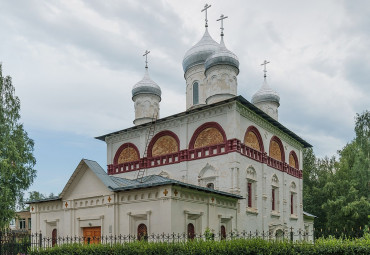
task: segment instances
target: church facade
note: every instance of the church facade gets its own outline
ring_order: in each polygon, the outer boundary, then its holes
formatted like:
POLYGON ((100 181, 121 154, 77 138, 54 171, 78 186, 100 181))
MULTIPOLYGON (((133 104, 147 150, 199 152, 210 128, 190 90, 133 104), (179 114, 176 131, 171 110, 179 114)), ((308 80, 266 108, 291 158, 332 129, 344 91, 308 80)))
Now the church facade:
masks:
POLYGON ((253 96, 251 102, 237 95, 237 76, 239 72, 239 61, 236 55, 225 47, 223 31, 219 44, 208 33, 207 22, 205 32, 201 40, 186 52, 183 61, 184 76, 186 83, 186 111, 160 119, 161 88, 149 77, 149 69, 146 65, 143 79, 134 86, 132 90, 135 112, 134 126, 98 137, 107 144, 107 169, 105 170, 94 161, 82 159, 58 198, 31 202, 32 232, 41 232, 48 237, 65 236, 135 235, 140 236, 153 233, 186 233, 190 236, 202 233, 207 229, 223 235, 230 232, 268 232, 275 236, 292 229, 312 232, 314 218, 303 212, 302 189, 303 149, 311 145, 277 121, 280 96, 267 83, 266 70, 263 85, 253 96))

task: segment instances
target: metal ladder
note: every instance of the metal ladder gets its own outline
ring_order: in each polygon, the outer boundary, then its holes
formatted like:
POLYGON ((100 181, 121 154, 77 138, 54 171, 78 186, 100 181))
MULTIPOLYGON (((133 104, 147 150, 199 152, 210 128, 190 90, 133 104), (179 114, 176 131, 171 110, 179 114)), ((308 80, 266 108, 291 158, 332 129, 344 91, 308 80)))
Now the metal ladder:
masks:
MULTIPOLYGON (((153 120, 152 118, 151 124, 148 131, 145 147, 144 151, 143 158, 147 158, 147 153, 148 147, 150 142, 153 137, 155 130, 156 122, 157 118, 157 114, 155 115, 153 115, 153 120)), ((137 180, 141 183, 143 182, 143 178, 145 175, 147 168, 148 168, 146 163, 145 166, 137 172, 137 176, 136 180, 137 180)))

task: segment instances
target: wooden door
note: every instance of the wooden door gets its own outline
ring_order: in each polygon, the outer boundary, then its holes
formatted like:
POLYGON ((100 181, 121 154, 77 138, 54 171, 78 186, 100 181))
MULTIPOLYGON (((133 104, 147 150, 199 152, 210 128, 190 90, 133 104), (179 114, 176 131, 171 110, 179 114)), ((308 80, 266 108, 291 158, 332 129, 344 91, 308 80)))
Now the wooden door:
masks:
POLYGON ((189 223, 187 227, 188 237, 188 238, 192 240, 193 238, 194 240, 195 234, 195 229, 193 224, 191 223, 189 223))
POLYGON ((84 243, 87 244, 92 244, 92 243, 96 244, 100 243, 101 235, 101 227, 85 227, 84 229, 83 227, 83 231, 84 243))
POLYGON ((138 226, 137 233, 137 237, 139 241, 143 240, 147 240, 148 236, 147 230, 147 226, 145 224, 141 224, 138 226))
POLYGON ((221 240, 225 240, 226 238, 226 228, 223 224, 221 227, 221 240))
POLYGON ((52 247, 54 247, 57 243, 57 229, 53 229, 52 232, 52 247))

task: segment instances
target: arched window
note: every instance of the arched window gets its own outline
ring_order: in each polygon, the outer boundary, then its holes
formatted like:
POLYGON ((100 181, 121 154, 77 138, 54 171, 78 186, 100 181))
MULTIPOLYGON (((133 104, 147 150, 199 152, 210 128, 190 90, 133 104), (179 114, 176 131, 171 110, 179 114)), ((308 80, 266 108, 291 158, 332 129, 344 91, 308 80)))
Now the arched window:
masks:
POLYGON ((147 230, 147 226, 144 224, 139 224, 137 231, 137 237, 139 241, 143 240, 147 240, 148 235, 147 230))
POLYGON ((254 168, 251 165, 247 170, 247 194, 247 207, 250 208, 257 208, 257 195, 256 197, 257 183, 256 172, 254 168))
POLYGON ((295 182, 291 182, 290 189, 290 209, 291 215, 297 215, 297 195, 296 186, 295 182))
POLYGON ((214 183, 209 183, 205 186, 207 186, 207 188, 212 189, 214 189, 214 183))
POLYGON ((299 169, 299 165, 297 156, 295 152, 293 151, 291 151, 289 155, 289 164, 290 166, 295 168, 298 169, 299 169))
POLYGON ((170 131, 166 130, 159 133, 154 136, 149 144, 148 149, 148 157, 154 157, 168 154, 175 153, 179 151, 180 143, 179 139, 176 134, 170 131))
POLYGON ((271 192, 272 190, 271 199, 271 210, 275 212, 279 212, 279 181, 276 175, 274 174, 272 178, 271 185, 271 192))
POLYGON ((269 152, 269 156, 274 159, 283 162, 285 162, 284 149, 281 141, 278 137, 274 136, 271 138, 269 152))
POLYGON ((193 105, 199 104, 199 86, 198 82, 194 82, 193 85, 193 105))
POLYGON ((221 240, 225 240, 226 238, 226 227, 223 225, 221 225, 221 240))
POLYGON ((191 223, 189 223, 187 227, 188 239, 189 239, 193 240, 195 237, 195 229, 193 224, 191 223))
POLYGON ((245 134, 244 140, 244 144, 258 151, 264 152, 264 148, 262 138, 257 128, 253 126, 249 126, 245 134))
POLYGON ((196 129, 192 137, 189 145, 189 149, 192 149, 204 147, 213 145, 226 143, 226 135, 223 129, 218 123, 214 122, 209 122, 202 125, 196 129))
POLYGON ((52 247, 54 247, 57 243, 57 229, 53 229, 52 232, 52 247))
POLYGON ((119 147, 116 153, 113 161, 115 165, 139 160, 139 152, 137 148, 134 144, 130 143, 125 143, 119 147))

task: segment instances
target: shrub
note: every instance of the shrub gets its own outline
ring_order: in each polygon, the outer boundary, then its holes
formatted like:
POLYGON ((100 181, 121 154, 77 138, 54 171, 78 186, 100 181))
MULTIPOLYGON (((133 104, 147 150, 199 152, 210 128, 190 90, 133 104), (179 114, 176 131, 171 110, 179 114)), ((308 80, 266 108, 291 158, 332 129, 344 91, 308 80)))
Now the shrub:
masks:
POLYGON ((366 238, 350 240, 346 239, 341 239, 330 238, 326 239, 320 239, 316 240, 315 244, 304 242, 272 241, 268 241, 260 239, 238 239, 226 241, 214 241, 210 240, 204 241, 198 241, 171 243, 154 243, 142 241, 138 241, 131 243, 108 245, 98 244, 84 245, 80 244, 64 245, 47 249, 33 250, 29 251, 31 255, 55 255, 70 254, 75 255, 96 254, 94 255, 107 254, 116 255, 123 254, 127 255, 136 254, 148 254, 153 255, 157 254, 198 255, 209 255, 228 254, 232 255, 249 254, 272 254, 270 255, 285 254, 289 255, 292 254, 308 255, 324 254, 352 254, 357 255, 366 254, 370 254, 370 239, 366 238))

